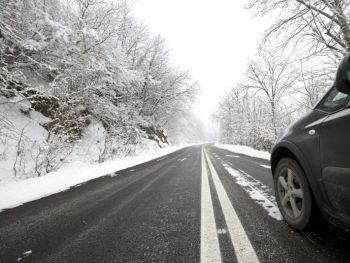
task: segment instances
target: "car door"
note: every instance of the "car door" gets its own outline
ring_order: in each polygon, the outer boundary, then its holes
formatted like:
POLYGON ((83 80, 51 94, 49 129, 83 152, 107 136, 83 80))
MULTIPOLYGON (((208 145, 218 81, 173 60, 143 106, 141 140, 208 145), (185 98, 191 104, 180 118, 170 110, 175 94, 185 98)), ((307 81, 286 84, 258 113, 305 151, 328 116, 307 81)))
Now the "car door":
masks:
POLYGON ((349 95, 340 92, 333 88, 326 98, 318 105, 318 109, 329 112, 329 116, 324 121, 321 127, 320 134, 320 160, 322 171, 322 180, 330 202, 336 210, 350 215, 350 118, 349 95))

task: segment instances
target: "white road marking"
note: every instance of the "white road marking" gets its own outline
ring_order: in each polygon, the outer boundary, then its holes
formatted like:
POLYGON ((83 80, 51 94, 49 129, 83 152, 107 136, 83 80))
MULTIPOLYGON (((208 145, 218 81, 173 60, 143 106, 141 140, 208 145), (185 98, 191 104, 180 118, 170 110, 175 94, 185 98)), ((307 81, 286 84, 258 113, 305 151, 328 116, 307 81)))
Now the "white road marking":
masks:
POLYGON ((165 157, 162 157, 156 160, 158 162, 168 158, 168 156, 163 156, 165 157))
POLYGON ((182 162, 188 159, 186 158, 182 158, 184 159, 177 159, 177 161, 182 162))
POLYGON ((268 165, 264 165, 257 162, 249 159, 249 155, 248 158, 247 158, 243 156, 239 156, 230 154, 225 156, 235 158, 240 158, 253 163, 258 165, 262 167, 267 169, 271 169, 271 166, 268 165))
POLYGON ((204 151, 205 157, 206 157, 213 180, 218 195, 219 201, 221 205, 224 216, 235 252, 237 259, 238 263, 255 263, 259 262, 259 260, 240 221, 233 206, 232 205, 228 196, 222 184, 216 171, 205 150, 204 151))
POLYGON ((243 156, 236 156, 239 158, 244 160, 255 164, 256 165, 260 165, 258 166, 262 165, 256 161, 250 159, 253 157, 247 156, 241 155, 243 156))
POLYGON ((203 146, 201 152, 202 175, 201 198, 201 227, 200 260, 202 263, 206 262, 211 263, 218 263, 222 262, 221 257, 216 225, 211 195, 208 175, 204 155, 203 146))
POLYGON ((226 155, 227 157, 238 158, 240 157, 236 155, 226 155))

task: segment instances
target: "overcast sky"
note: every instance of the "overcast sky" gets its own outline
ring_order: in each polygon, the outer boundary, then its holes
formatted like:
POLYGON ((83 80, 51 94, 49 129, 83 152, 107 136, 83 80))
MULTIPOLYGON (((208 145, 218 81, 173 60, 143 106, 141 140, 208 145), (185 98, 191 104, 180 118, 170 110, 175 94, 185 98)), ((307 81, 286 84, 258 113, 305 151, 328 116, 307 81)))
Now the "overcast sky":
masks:
POLYGON ((195 112, 204 120, 208 120, 209 115, 216 110, 218 99, 224 94, 225 90, 232 86, 241 79, 248 59, 254 56, 264 27, 262 20, 254 18, 251 11, 243 8, 247 1, 241 0, 136 0, 133 5, 135 16, 150 26, 151 31, 155 34, 159 33, 164 37, 171 52, 171 60, 182 69, 189 69, 194 79, 198 80, 201 88, 201 92, 198 101, 195 106, 195 112))

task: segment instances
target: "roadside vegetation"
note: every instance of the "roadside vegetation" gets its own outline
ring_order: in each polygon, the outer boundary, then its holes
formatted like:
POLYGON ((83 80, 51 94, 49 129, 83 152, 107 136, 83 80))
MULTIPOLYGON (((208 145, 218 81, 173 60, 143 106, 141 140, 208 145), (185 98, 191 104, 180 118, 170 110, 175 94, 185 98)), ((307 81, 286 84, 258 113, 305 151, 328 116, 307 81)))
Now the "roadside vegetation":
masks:
POLYGON ((311 1, 297 0, 278 1, 250 0, 246 7, 259 17, 271 17, 272 25, 266 30, 256 55, 246 66, 246 71, 242 80, 229 90, 221 100, 218 110, 214 116, 220 126, 220 141, 229 144, 241 144, 264 150, 270 151, 280 132, 290 123, 306 111, 315 105, 327 89, 331 87, 337 65, 344 55, 350 52, 350 5, 349 1, 333 0, 315 0, 311 1))
POLYGON ((188 72, 181 70, 171 63, 165 41, 160 35, 152 36, 147 27, 133 17, 128 1, 78 0, 6 0, 0 2, 0 160, 3 174, 9 173, 15 175, 42 175, 58 168, 65 162, 78 159, 93 162, 100 162, 119 156, 136 154, 139 147, 148 147, 144 142, 153 142, 153 147, 162 147, 170 142, 200 140, 198 134, 200 130, 197 119, 191 115, 190 107, 197 94, 198 86, 192 79, 188 72))

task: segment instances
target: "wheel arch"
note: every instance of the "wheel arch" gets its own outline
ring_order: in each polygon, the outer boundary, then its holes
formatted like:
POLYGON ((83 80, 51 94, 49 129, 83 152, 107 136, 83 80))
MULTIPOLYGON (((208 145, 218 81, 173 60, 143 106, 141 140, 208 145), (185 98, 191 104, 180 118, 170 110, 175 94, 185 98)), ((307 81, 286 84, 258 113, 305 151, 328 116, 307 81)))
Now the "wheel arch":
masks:
POLYGON ((297 146, 290 142, 285 141, 281 141, 274 147, 272 151, 270 160, 271 164, 272 175, 274 176, 274 173, 278 163, 281 159, 286 157, 294 159, 300 166, 303 170, 305 174, 307 180, 310 186, 313 197, 315 198, 319 208, 323 208, 325 203, 325 199, 323 193, 322 193, 317 181, 314 176, 312 176, 313 172, 307 160, 297 146))
POLYGON ((304 171, 307 175, 305 175, 309 178, 308 174, 311 173, 310 167, 307 162, 306 158, 304 157, 302 153, 296 145, 290 142, 286 141, 282 141, 275 145, 271 153, 271 157, 270 159, 272 172, 274 173, 278 163, 282 158, 287 157, 291 158, 298 162, 303 169, 304 171))
POLYGON ((280 145, 282 146, 280 146, 275 148, 271 155, 271 161, 270 159, 271 165, 272 175, 274 176, 275 171, 278 163, 282 158, 290 158, 294 160, 304 169, 297 156, 296 155, 289 147, 280 145))

